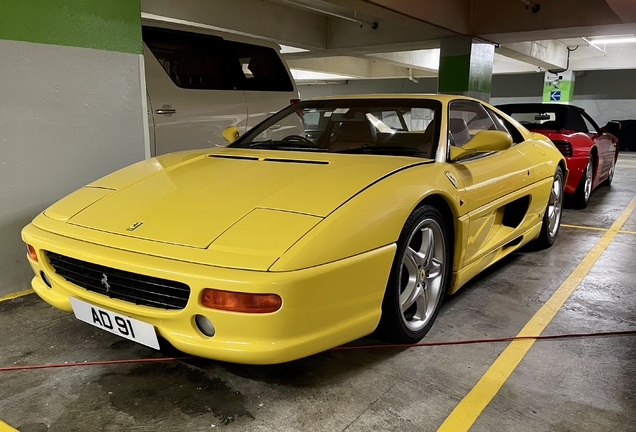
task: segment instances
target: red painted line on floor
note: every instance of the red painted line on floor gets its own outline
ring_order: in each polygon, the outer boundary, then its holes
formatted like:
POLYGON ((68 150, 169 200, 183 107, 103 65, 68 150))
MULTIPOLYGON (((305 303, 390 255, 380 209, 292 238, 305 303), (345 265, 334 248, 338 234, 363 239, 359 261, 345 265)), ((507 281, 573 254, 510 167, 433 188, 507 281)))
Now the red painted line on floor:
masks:
MULTIPOLYGON (((627 336, 631 335, 636 336, 636 330, 628 330, 624 331, 615 331, 584 333, 558 334, 554 335, 524 336, 520 336, 463 340, 428 342, 412 344, 382 344, 354 346, 342 346, 330 349, 336 351, 370 349, 403 348, 438 346, 470 344, 504 342, 508 341, 534 339, 535 340, 551 340, 573 338, 615 336, 627 336)), ((113 360, 103 361, 88 361, 68 363, 47 364, 0 367, 0 371, 10 371, 40 369, 85 366, 159 362, 178 361, 200 359, 200 357, 192 356, 185 356, 181 357, 146 358, 136 359, 113 360)))

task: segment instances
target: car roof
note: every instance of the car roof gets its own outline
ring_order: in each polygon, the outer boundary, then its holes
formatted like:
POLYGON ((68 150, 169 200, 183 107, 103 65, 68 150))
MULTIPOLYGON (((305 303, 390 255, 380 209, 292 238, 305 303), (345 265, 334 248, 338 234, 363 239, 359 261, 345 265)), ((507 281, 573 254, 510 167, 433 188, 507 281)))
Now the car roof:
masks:
POLYGON ((418 99, 437 100, 443 103, 447 103, 451 101, 460 99, 463 100, 469 100, 484 103, 486 102, 473 98, 460 95, 438 94, 404 94, 400 93, 398 94, 367 94, 345 95, 337 95, 324 97, 320 97, 308 99, 304 99, 304 101, 309 100, 331 100, 364 99, 418 99))

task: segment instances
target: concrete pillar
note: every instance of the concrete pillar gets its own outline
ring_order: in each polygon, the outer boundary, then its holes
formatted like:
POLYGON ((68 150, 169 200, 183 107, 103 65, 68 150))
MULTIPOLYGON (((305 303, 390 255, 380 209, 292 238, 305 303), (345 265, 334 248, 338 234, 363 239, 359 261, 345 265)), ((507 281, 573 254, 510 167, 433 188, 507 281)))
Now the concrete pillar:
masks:
POLYGON ((141 33, 141 18, 139 0, 0 0, 0 192, 0 296, 28 289, 33 275, 25 256, 26 250, 20 236, 21 228, 50 204, 76 189, 108 173, 144 158, 146 153, 147 121, 141 33))
POLYGON ((485 101, 489 101, 491 89, 492 73, 494 58, 494 45, 481 42, 467 36, 458 36, 441 40, 440 61, 438 75, 438 92, 443 93, 464 95, 477 98, 485 101))

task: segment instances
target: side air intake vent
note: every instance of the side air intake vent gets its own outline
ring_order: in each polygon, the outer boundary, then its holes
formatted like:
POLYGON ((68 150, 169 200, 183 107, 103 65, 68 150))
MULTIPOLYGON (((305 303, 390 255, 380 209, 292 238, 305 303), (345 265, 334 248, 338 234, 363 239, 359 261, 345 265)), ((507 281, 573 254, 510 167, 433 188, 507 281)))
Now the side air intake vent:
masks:
POLYGON ((569 157, 573 155, 572 145, 569 142, 565 141, 558 140, 554 140, 553 142, 557 148, 565 157, 569 157))
POLYGON ((504 210, 502 225, 509 227, 514 228, 518 227, 524 219, 527 213, 528 207, 529 209, 530 198, 529 196, 525 196, 505 205, 504 210))

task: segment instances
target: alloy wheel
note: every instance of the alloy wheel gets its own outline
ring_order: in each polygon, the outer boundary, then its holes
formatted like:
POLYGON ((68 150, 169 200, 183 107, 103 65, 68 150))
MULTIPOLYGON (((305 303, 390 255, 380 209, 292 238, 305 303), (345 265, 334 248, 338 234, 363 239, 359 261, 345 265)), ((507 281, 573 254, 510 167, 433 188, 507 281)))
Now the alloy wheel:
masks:
POLYGON ((585 201, 588 201, 591 194, 592 189, 593 173, 593 166, 592 161, 589 161, 587 165, 586 164, 585 180, 584 191, 585 201))
POLYGON ((426 326, 432 318, 442 295, 445 271, 446 246, 441 226, 433 219, 424 219, 415 227, 410 236, 403 256, 399 279, 399 304, 401 317, 405 325, 412 331, 417 332, 426 326))
MULTIPOLYGON (((562 212, 563 202, 563 185, 560 177, 556 177, 553 183, 548 203, 547 213, 548 211, 548 233, 550 237, 554 237, 559 227, 562 212)), ((587 185, 587 179, 586 181, 586 187, 587 185)))

